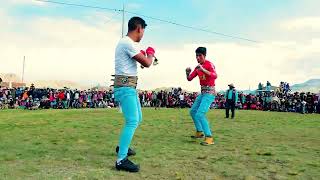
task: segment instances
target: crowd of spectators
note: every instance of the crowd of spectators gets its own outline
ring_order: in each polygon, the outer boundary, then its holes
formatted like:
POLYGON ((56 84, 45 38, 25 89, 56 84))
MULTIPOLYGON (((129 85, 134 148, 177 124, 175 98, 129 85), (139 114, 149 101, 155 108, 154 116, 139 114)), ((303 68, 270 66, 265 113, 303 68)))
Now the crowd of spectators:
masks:
MULTIPOLYGON (((112 90, 95 90, 91 89, 85 90, 70 89, 66 88, 61 89, 41 88, 36 88, 32 85, 26 88, 0 88, 0 109, 65 109, 74 108, 110 108, 118 106, 116 101, 115 103, 114 95, 112 90)), ((281 82, 278 88, 271 90, 271 85, 268 81, 265 88, 260 83, 256 92, 247 94, 239 92, 238 97, 238 101, 236 104, 237 109, 252 110, 277 111, 287 112, 310 113, 320 113, 320 93, 318 94, 307 92, 291 92, 289 84, 285 82, 281 82)), ((188 92, 184 91, 180 88, 173 88, 169 90, 153 91, 140 91, 138 96, 142 107, 164 108, 190 108, 198 94, 195 92, 188 92)), ((217 93, 214 103, 213 101, 211 108, 224 109, 226 103, 225 92, 217 93)))

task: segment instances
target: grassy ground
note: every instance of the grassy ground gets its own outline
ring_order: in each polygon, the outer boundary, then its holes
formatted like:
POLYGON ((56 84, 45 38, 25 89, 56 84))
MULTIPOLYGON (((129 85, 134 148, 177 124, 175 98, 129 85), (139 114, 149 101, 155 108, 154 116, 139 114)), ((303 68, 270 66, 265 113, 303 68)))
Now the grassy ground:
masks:
POLYGON ((141 171, 135 174, 117 171, 113 168, 116 155, 114 151, 123 122, 122 115, 116 109, 101 109, 87 110, 46 110, 36 111, 8 110, 0 111, 0 179, 156 179, 320 179, 320 115, 253 111, 237 111, 236 120, 224 120, 224 110, 213 110, 207 113, 214 131, 216 144, 208 147, 200 146, 198 141, 194 141, 189 138, 193 131, 193 124, 188 114, 188 110, 170 109, 143 109, 144 118, 141 125, 137 130, 132 145, 138 154, 130 159, 141 164, 141 171))

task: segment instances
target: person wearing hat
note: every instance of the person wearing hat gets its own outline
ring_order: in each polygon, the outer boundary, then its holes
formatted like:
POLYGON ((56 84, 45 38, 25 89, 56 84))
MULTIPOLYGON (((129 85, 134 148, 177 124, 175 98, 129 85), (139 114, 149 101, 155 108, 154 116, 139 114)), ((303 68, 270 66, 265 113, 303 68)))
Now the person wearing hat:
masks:
POLYGON ((195 125, 196 132, 194 136, 190 137, 196 139, 200 138, 204 138, 204 141, 199 144, 204 145, 213 145, 214 143, 212 133, 207 119, 205 115, 208 111, 211 105, 215 98, 215 80, 217 79, 217 75, 214 64, 206 59, 206 47, 199 47, 195 50, 197 62, 200 64, 196 67, 191 74, 191 68, 186 68, 186 75, 188 82, 198 76, 200 80, 201 89, 201 93, 196 99, 191 108, 190 113, 195 125))
POLYGON ((231 114, 232 112, 231 118, 234 119, 235 115, 235 108, 236 104, 238 101, 238 93, 235 88, 235 87, 232 83, 228 85, 229 87, 229 88, 226 92, 226 96, 225 94, 226 100, 226 118, 229 118, 229 111, 231 108, 231 114))

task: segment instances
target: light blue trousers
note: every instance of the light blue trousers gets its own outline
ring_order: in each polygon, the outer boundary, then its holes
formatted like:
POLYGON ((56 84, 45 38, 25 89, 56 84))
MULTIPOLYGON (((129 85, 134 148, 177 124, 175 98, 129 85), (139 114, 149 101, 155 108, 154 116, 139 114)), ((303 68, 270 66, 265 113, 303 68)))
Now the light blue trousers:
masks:
POLYGON ((208 137, 212 136, 212 133, 210 129, 209 123, 205 115, 208 111, 212 102, 214 101, 215 97, 214 95, 210 94, 200 94, 196 99, 190 110, 190 114, 194 122, 196 130, 200 132, 204 132, 205 136, 208 137))
POLYGON ((122 87, 120 88, 115 88, 114 90, 115 100, 119 102, 121 107, 122 111, 125 121, 125 123, 120 136, 119 145, 118 160, 120 160, 124 159, 127 155, 128 149, 129 147, 135 131, 142 119, 141 105, 138 98, 136 89, 128 87, 122 87))

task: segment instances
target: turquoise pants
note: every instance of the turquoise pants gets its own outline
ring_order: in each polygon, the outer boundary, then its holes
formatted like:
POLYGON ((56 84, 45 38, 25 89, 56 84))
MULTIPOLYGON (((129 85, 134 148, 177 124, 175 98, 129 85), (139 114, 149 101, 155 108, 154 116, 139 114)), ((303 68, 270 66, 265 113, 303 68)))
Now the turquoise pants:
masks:
POLYGON ((115 100, 119 102, 121 107, 122 111, 125 121, 125 123, 120 136, 119 145, 118 160, 120 160, 124 159, 127 155, 128 149, 129 147, 135 131, 142 119, 141 105, 138 98, 136 89, 128 87, 122 87, 120 88, 115 88, 114 90, 115 100))
POLYGON ((210 128, 209 123, 205 115, 208 111, 212 102, 214 101, 215 97, 214 95, 210 94, 200 94, 196 99, 190 110, 190 114, 194 122, 196 130, 200 132, 204 132, 205 136, 208 137, 212 136, 212 134, 210 128))

